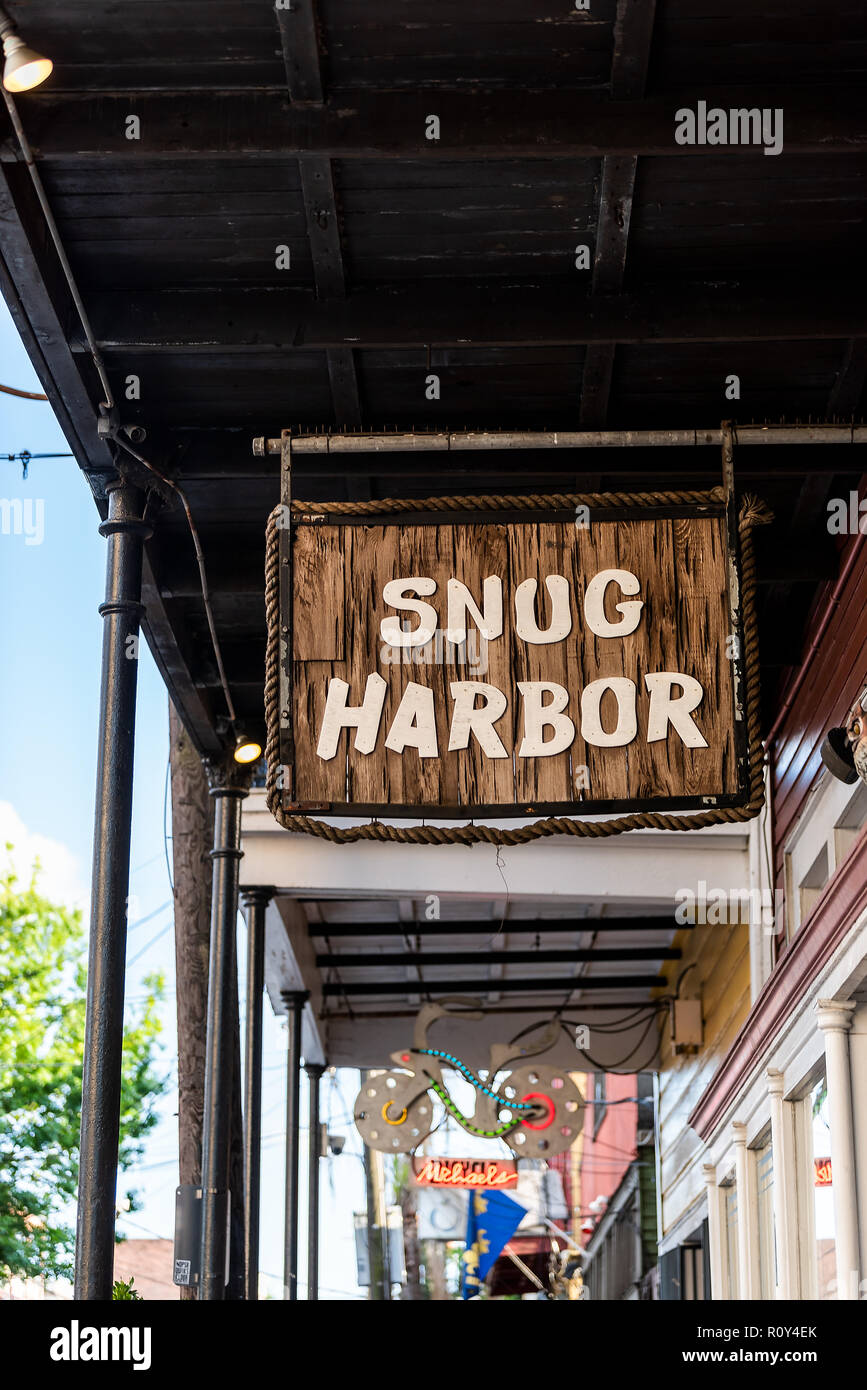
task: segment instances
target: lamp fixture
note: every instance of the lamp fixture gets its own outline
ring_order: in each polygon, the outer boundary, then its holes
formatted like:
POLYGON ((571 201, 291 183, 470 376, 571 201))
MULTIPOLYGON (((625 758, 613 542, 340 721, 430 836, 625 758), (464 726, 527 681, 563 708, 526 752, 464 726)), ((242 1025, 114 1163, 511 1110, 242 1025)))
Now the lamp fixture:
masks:
POLYGON ((867 731, 867 688, 865 688, 851 707, 844 725, 828 730, 821 747, 821 759, 833 776, 845 783, 852 784, 861 776, 865 780, 864 736, 867 731))
POLYGON ((6 91, 17 94, 34 88, 46 80, 53 70, 53 62, 26 45, 17 32, 17 25, 4 10, 0 9, 0 31, 5 59, 2 81, 6 91))
POLYGON ((258 760, 262 754, 262 747, 256 740, 238 731, 233 752, 234 760, 240 764, 249 764, 258 760))

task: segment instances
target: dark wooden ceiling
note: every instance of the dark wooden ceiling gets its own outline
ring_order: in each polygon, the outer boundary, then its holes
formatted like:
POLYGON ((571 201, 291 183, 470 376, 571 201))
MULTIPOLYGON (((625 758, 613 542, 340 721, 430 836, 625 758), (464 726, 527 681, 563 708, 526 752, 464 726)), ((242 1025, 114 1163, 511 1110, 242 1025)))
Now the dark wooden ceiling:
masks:
MULTIPOLYGON (((567 0, 440 0, 298 0, 277 11, 266 0, 11 1, 24 38, 55 60, 52 79, 18 104, 125 421, 147 429, 146 454, 183 481, 201 530, 226 661, 241 716, 261 728, 264 625, 261 570, 263 521, 277 499, 277 459, 253 459, 250 439, 285 428, 710 427, 731 420, 861 418, 867 369, 867 313, 863 251, 867 180, 867 9, 848 0, 730 0, 592 0, 586 13, 567 0), (673 113, 696 104, 783 108, 784 150, 676 146, 673 113), (440 376, 440 400, 425 399, 427 373, 440 376), (591 269, 575 269, 576 246, 590 246, 591 269), (725 378, 740 377, 741 399, 725 400, 725 378), (140 377, 140 400, 124 399, 128 376, 140 377), (440 140, 425 139, 427 116, 439 116, 440 140), (140 118, 140 139, 127 139, 128 116, 140 118), (277 247, 289 248, 289 269, 276 268, 277 247)), ((5 112, 0 117, 0 283, 96 500, 114 468, 113 446, 96 439, 99 386, 5 112)), ((623 450, 418 458, 363 456, 299 461, 296 493, 321 498, 496 489, 716 484, 720 471, 715 450, 623 450)), ((861 448, 738 450, 736 477, 775 508, 777 525, 760 539, 765 707, 800 650, 806 612, 837 560, 825 526, 825 498, 854 484, 865 470, 861 448)), ((162 510, 149 548, 147 629, 157 660, 201 750, 214 751, 222 705, 189 540, 179 511, 162 510)))

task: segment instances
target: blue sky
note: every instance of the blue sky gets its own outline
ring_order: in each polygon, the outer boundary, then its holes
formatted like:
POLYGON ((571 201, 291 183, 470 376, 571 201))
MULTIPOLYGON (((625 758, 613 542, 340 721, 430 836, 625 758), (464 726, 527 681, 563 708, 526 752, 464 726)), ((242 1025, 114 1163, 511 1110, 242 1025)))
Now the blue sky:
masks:
MULTIPOLYGON (((87 912, 91 860, 102 624, 98 611, 104 588, 105 542, 98 533, 99 514, 74 458, 34 460, 24 481, 20 464, 2 457, 19 452, 62 452, 68 447, 48 403, 22 400, 0 393, 0 500, 21 504, 24 519, 43 516, 43 536, 30 525, 15 534, 14 511, 0 512, 14 518, 0 530, 0 746, 0 837, 15 843, 17 864, 26 871, 37 853, 44 866, 43 890, 87 912)), ((141 1168, 120 1177, 119 1190, 136 1189, 141 1208, 119 1223, 128 1236, 172 1236, 177 1165, 175 993, 171 895, 164 834, 171 833, 165 806, 168 741, 167 695, 145 644, 139 669, 131 865, 127 1000, 140 1000, 142 976, 157 968, 166 974, 162 1062, 172 1081, 161 1107, 161 1123, 149 1137, 141 1168)), ((323 1297, 357 1294, 351 1213, 364 1205, 360 1141, 349 1118, 358 1074, 349 1072, 323 1082, 322 1113, 348 1139, 345 1155, 322 1164, 323 1221, 321 1267, 323 1297)), ((261 1269, 280 1276, 282 1270, 283 1150, 286 1033, 265 1004, 261 1269)), ((4 304, 0 302, 0 382, 25 390, 41 389, 4 304)), ((243 924, 239 928, 239 957, 245 959, 243 924)), ((280 1280, 274 1281, 274 1296, 280 1297, 280 1280)))

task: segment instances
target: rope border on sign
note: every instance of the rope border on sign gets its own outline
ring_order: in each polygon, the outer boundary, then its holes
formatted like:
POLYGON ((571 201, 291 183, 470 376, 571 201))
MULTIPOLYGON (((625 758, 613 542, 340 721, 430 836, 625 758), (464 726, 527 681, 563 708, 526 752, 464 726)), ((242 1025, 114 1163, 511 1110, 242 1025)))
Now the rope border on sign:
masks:
MULTIPOLYGON (((668 831, 689 831, 717 824, 742 822, 756 817, 764 802, 764 753, 760 735, 758 624, 756 605, 756 566, 752 536, 753 527, 770 523, 774 517, 764 502, 751 494, 743 495, 737 523, 740 551, 741 614, 744 640, 745 711, 749 757, 748 801, 740 807, 717 807, 686 815, 649 811, 629 813, 600 821, 579 820, 571 816, 554 816, 512 830, 470 823, 458 826, 397 826, 375 821, 342 829, 308 815, 284 811, 277 779, 280 723, 279 700, 279 609, 280 531, 285 528, 285 508, 277 505, 268 518, 266 534, 265 599, 267 633, 265 694, 267 779, 266 794, 268 809, 280 825, 289 831, 314 835, 336 844, 364 841, 436 845, 488 843, 497 846, 512 846, 555 835, 601 838, 646 828, 668 831)), ((471 510, 559 510, 583 505, 605 507, 720 503, 725 500, 725 490, 717 488, 701 492, 685 491, 626 494, 622 493, 460 497, 319 503, 292 501, 292 517, 382 514, 386 512, 471 510)))

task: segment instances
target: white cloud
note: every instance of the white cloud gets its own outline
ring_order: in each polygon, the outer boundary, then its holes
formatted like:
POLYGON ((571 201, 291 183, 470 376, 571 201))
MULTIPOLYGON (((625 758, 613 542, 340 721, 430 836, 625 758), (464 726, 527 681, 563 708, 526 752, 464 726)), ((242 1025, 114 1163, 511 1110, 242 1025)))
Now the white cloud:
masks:
POLYGON ((5 865, 10 857, 15 871, 22 883, 29 883, 34 862, 38 859, 41 867, 38 883, 39 891, 45 896, 65 906, 84 908, 88 898, 79 861, 64 843, 30 831, 26 826, 11 803, 0 801, 0 861, 5 865), (4 848, 8 842, 13 846, 10 856, 4 848))

